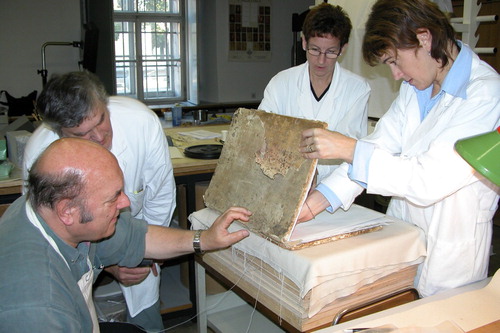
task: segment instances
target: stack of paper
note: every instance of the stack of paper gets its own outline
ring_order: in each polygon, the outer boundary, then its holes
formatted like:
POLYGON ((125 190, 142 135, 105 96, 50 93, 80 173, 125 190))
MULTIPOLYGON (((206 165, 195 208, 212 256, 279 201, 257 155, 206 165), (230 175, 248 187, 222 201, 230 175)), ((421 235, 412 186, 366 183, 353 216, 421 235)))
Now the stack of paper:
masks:
POLYGON ((186 136, 194 137, 194 138, 202 140, 212 139, 221 137, 221 135, 222 134, 213 132, 206 130, 195 130, 193 131, 179 132, 178 134, 186 136))
MULTIPOLYGON (((320 284, 310 290, 302 298, 299 287, 285 275, 275 270, 260 259, 256 258, 236 249, 232 248, 224 250, 206 253, 202 258, 205 263, 219 272, 223 272, 225 278, 254 298, 273 312, 279 315, 280 320, 284 320, 301 332, 316 330, 321 327, 330 326, 334 320, 347 310, 370 304, 373 300, 411 288, 417 269, 416 262, 412 265, 401 265, 395 272, 384 274, 373 280, 362 280, 355 284, 355 288, 342 297, 334 298, 329 297, 319 298, 314 295, 319 293, 326 295, 320 284)), ((353 276, 351 281, 358 282, 357 276, 353 276)))
POLYGON ((347 212, 340 209, 333 214, 324 211, 315 217, 314 220, 304 223, 296 224, 290 238, 290 242, 297 242, 304 243, 333 237, 337 236, 380 227, 392 221, 383 214, 357 205, 353 205, 347 212))

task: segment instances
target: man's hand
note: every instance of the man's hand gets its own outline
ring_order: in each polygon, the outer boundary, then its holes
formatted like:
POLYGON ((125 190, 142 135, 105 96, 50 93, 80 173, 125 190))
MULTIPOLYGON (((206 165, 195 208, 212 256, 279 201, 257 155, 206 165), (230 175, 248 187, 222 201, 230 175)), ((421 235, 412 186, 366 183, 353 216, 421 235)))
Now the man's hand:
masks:
POLYGON ((203 251, 214 250, 227 247, 249 236, 249 230, 240 230, 230 233, 227 229, 234 220, 239 220, 244 222, 248 222, 251 212, 244 208, 240 207, 231 207, 229 209, 216 219, 212 226, 201 234, 200 239, 201 248, 203 251))
POLYGON ((113 275, 116 279, 118 281, 125 286, 129 286, 137 284, 143 281, 149 274, 151 270, 151 266, 143 267, 139 267, 131 268, 115 265, 104 268, 105 270, 113 275))
MULTIPOLYGON (((148 225, 148 231, 146 234, 146 246, 145 257, 156 259, 167 259, 194 252, 193 245, 193 239, 195 232, 191 230, 185 230, 154 225, 148 225)), ((237 207, 232 207, 218 217, 210 228, 202 232, 200 236, 200 240, 201 250, 206 251, 215 250, 227 247, 250 235, 248 230, 241 230, 230 233, 227 229, 234 220, 239 220, 247 223, 252 213, 245 208, 237 207)))

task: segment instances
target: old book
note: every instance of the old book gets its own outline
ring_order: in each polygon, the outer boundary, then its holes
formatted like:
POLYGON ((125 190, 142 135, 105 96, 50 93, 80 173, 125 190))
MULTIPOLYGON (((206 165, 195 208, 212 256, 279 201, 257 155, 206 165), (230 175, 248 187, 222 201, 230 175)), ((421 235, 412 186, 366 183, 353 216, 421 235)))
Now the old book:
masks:
MULTIPOLYGON (((240 108, 235 113, 220 157, 215 172, 204 197, 206 206, 221 212, 232 206, 242 206, 253 212, 250 221, 244 225, 254 232, 285 248, 295 249, 312 244, 343 238, 378 228, 372 225, 368 228, 362 228, 333 235, 321 233, 321 240, 306 236, 307 240, 295 239, 291 237, 300 211, 313 182, 317 160, 305 159, 299 151, 302 132, 310 128, 326 128, 327 124, 323 122, 297 118, 270 113, 263 111, 240 108)), ((381 216, 375 215, 373 219, 381 216)), ((306 223, 310 225, 314 221, 306 223)))

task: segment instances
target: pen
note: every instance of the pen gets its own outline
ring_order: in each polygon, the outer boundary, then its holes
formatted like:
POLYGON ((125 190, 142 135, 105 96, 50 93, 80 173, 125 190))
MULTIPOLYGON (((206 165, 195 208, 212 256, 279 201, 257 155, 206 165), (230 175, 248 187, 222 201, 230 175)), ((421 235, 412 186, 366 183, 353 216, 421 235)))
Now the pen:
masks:
POLYGON ((368 328, 355 328, 351 329, 344 329, 344 333, 352 333, 359 332, 370 329, 368 328))

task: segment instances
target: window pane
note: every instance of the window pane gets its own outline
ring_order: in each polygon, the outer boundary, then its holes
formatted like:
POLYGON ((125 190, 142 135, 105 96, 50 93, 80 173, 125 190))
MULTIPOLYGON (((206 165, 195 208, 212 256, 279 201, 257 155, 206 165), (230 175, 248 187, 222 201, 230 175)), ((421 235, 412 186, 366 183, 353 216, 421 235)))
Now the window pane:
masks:
POLYGON ((180 59, 180 24, 173 22, 143 22, 141 26, 143 85, 145 98, 172 98, 181 96, 180 59))
POLYGON ((135 81, 136 72, 135 67, 135 63, 129 62, 116 62, 116 80, 117 94, 123 95, 127 95, 136 96, 135 81))
POLYGON ((113 0, 113 7, 114 11, 123 12, 135 12, 136 10, 135 5, 136 1, 134 0, 113 0))
POLYGON ((173 22, 146 22, 141 24, 142 53, 144 60, 159 59, 180 59, 180 24, 173 22))
POLYGON ((161 13, 179 13, 179 0, 138 0, 138 12, 161 13))
POLYGON ((135 53, 135 41, 134 24, 133 22, 119 21, 115 21, 114 25, 115 29, 115 54, 116 60, 136 60, 135 53))
POLYGON ((180 64, 176 61, 173 62, 169 61, 149 61, 144 62, 143 73, 144 97, 148 99, 152 99, 171 98, 180 97, 180 88, 178 84, 180 81, 180 64))
POLYGON ((115 52, 116 74, 116 79, 117 93, 119 94, 136 95, 136 63, 135 44, 134 23, 125 21, 115 21, 114 25, 115 29, 115 52))

